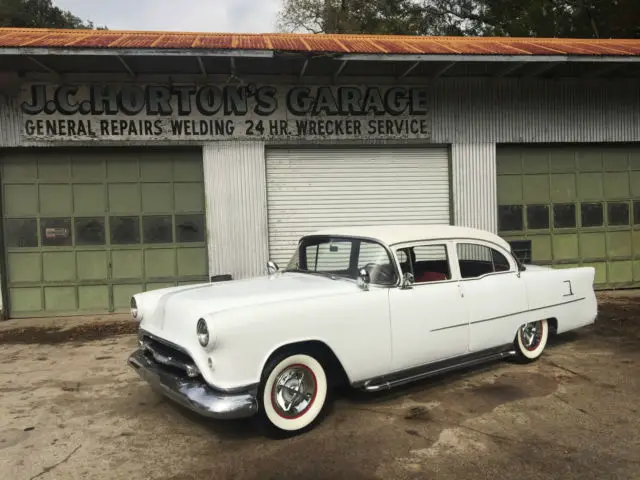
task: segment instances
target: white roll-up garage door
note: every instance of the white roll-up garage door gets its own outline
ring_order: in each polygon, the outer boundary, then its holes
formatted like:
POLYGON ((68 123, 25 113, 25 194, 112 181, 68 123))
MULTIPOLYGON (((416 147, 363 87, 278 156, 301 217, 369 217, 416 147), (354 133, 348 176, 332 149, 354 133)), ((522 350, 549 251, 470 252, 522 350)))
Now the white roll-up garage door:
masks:
POLYGON ((448 150, 444 148, 385 147, 377 146, 352 148, 275 148, 267 150, 267 186, 270 258, 282 265, 288 261, 300 236, 326 227, 380 224, 450 224, 450 199, 448 150))

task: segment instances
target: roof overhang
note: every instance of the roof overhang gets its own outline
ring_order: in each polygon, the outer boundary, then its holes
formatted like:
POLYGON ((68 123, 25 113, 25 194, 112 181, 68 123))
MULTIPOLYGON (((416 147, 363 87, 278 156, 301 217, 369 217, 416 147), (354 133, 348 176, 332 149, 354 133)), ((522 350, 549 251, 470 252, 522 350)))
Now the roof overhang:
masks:
POLYGON ((637 79, 640 75, 640 57, 551 56, 547 55, 526 56, 472 55, 429 55, 325 54, 319 55, 299 53, 242 50, 220 51, 135 50, 65 49, 20 49, 0 48, 0 73, 16 75, 25 81, 49 76, 71 78, 79 76, 109 78, 125 75, 131 78, 199 76, 203 78, 226 77, 277 77, 287 81, 303 81, 310 78, 339 83, 372 78, 396 81, 417 82, 453 78, 534 78, 557 79, 608 78, 628 78, 637 79))
POLYGON ((283 81, 317 81, 341 83, 371 79, 412 83, 454 78, 637 79, 640 75, 640 40, 530 39, 517 38, 417 37, 351 35, 211 34, 160 32, 79 31, 27 29, 0 29, 0 75, 17 77, 22 81, 47 78, 66 79, 95 77, 99 79, 126 77, 131 79, 197 77, 211 81, 229 78, 269 77, 283 81))

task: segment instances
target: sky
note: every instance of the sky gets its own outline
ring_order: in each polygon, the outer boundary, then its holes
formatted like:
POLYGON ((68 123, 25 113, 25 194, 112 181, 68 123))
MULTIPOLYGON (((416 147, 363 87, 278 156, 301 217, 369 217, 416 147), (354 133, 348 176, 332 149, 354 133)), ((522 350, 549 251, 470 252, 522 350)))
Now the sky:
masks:
POLYGON ((105 25, 111 30, 149 30, 242 33, 262 33, 275 31, 276 16, 281 4, 281 0, 186 0, 182 1, 176 0, 54 0, 53 4, 64 10, 68 10, 85 21, 91 21, 97 26, 105 25))

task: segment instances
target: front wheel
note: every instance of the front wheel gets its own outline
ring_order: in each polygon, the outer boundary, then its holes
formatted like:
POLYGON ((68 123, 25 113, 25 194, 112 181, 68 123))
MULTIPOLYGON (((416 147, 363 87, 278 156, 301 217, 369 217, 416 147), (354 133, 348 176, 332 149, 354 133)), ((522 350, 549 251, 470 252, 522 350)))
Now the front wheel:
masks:
POLYGON ((300 433, 310 428, 319 421, 325 410, 328 394, 328 387, 327 374, 321 362, 309 354, 301 353, 281 355, 269 362, 265 369, 259 392, 259 400, 262 407, 258 415, 269 436, 287 436, 300 433))
POLYGON ((531 362, 538 359, 542 354, 547 342, 549 330, 547 319, 524 324, 520 327, 516 335, 515 345, 517 358, 521 361, 526 362, 531 362))

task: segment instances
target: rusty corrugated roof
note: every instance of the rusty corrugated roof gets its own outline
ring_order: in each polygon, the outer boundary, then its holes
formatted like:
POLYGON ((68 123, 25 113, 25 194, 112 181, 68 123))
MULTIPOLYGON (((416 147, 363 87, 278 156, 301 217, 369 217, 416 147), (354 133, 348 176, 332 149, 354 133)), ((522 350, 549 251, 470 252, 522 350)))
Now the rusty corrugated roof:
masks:
POLYGON ((640 40, 622 39, 579 39, 488 37, 421 37, 417 36, 290 34, 240 34, 169 32, 29 29, 0 28, 0 47, 61 48, 80 49, 84 48, 155 49, 273 50, 303 52, 372 54, 432 54, 499 55, 610 55, 633 56, 640 55, 640 40))

